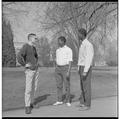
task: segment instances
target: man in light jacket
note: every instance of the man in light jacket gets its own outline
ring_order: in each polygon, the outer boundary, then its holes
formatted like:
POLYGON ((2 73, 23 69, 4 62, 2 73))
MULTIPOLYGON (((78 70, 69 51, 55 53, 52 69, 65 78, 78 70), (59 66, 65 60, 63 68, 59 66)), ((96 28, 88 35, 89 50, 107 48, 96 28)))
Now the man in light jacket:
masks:
POLYGON ((80 30, 79 28, 79 40, 83 41, 82 42, 79 49, 78 64, 78 70, 80 77, 81 94, 80 97, 80 106, 79 104, 80 110, 83 110, 90 109, 91 103, 91 80, 92 66, 94 54, 94 49, 92 43, 90 43, 90 42, 87 38, 87 33, 85 29, 81 28, 80 30))

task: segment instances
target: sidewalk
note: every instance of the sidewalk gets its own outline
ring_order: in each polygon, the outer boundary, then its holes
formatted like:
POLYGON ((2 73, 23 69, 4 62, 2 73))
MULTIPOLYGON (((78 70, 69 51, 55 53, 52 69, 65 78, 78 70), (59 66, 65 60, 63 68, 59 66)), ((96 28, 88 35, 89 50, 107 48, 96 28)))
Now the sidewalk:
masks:
POLYGON ((25 113, 24 109, 13 111, 14 110, 10 111, 7 111, 3 112, 2 116, 5 117, 57 117, 55 116, 60 117, 117 117, 117 97, 108 97, 104 98, 99 98, 92 100, 92 105, 90 110, 83 111, 79 111, 79 108, 75 106, 80 103, 78 102, 73 102, 71 107, 67 107, 65 104, 57 106, 49 105, 51 106, 43 106, 38 109, 34 109, 32 110, 32 114, 25 114, 25 113))

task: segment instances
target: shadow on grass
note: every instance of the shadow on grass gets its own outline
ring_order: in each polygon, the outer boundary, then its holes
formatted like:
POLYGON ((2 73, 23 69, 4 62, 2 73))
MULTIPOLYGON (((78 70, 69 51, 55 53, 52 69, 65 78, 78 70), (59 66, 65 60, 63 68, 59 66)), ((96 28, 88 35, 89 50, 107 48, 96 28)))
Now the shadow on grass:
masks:
POLYGON ((41 96, 40 96, 36 98, 35 97, 34 103, 35 105, 40 102, 42 102, 42 101, 47 99, 48 96, 50 96, 50 94, 46 94, 41 96))

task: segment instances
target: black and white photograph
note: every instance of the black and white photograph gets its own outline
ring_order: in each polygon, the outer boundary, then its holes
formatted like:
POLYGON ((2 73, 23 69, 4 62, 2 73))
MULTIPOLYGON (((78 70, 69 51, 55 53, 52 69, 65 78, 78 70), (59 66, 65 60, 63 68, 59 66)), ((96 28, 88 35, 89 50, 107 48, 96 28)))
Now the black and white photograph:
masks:
POLYGON ((94 1, 47 1, 1 1, 2 13, 2 78, 2 118, 13 117, 107 117, 118 118, 118 44, 118 1, 99 1, 94 1))

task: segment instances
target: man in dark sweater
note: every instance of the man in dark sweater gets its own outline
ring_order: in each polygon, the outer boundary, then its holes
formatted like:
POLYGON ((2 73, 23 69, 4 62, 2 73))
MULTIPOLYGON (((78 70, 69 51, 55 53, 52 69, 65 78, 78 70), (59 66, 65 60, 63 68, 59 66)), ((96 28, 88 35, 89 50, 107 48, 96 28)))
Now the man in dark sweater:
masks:
POLYGON ((25 112, 26 114, 30 114, 31 113, 31 109, 32 109, 34 105, 33 101, 35 92, 37 88, 38 78, 39 74, 38 69, 38 57, 36 49, 34 46, 34 45, 36 38, 36 34, 31 33, 31 34, 28 35, 28 43, 24 44, 17 56, 18 61, 21 65, 25 67, 26 82, 25 91, 25 112))

